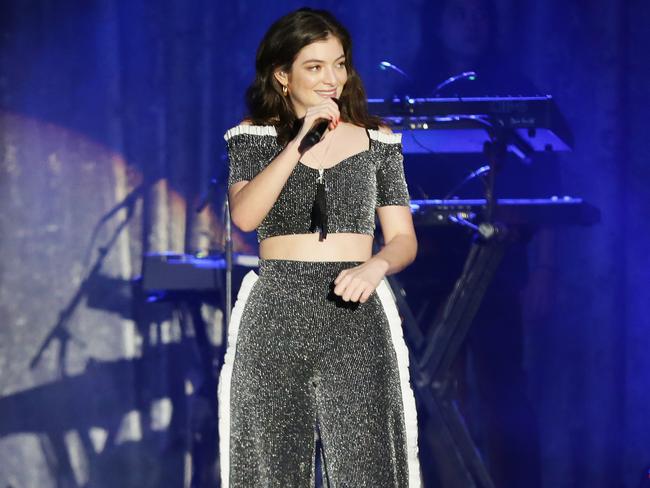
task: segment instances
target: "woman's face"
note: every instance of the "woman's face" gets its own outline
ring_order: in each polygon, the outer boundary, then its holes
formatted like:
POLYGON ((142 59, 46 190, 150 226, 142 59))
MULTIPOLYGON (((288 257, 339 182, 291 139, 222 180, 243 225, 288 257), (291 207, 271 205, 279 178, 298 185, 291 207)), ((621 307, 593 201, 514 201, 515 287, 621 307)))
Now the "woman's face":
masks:
POLYGON ((288 87, 288 94, 297 117, 303 117, 308 108, 320 104, 325 98, 340 97, 344 86, 347 80, 347 73, 343 48, 339 39, 330 35, 327 39, 309 44, 300 50, 289 72, 279 71, 275 73, 276 79, 284 86, 288 87))

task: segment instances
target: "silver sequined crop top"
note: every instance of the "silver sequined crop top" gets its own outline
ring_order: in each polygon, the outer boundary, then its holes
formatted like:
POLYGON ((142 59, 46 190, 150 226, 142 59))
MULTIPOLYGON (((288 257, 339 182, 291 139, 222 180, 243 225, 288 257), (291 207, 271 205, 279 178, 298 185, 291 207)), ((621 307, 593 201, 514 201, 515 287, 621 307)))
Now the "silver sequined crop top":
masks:
MULTIPOLYGON (((375 207, 394 205, 409 206, 409 197, 404 175, 401 141, 401 134, 392 134, 368 129, 369 149, 357 153, 324 170, 329 232, 369 234, 373 236, 375 225, 375 207)), ((274 205, 257 229, 258 242, 272 236, 310 233, 311 215, 319 171, 299 162, 292 172, 274 205)), ((274 126, 239 125, 227 131, 224 137, 227 143, 230 168, 229 186, 240 181, 249 181, 273 160, 283 148, 278 143, 274 126)))

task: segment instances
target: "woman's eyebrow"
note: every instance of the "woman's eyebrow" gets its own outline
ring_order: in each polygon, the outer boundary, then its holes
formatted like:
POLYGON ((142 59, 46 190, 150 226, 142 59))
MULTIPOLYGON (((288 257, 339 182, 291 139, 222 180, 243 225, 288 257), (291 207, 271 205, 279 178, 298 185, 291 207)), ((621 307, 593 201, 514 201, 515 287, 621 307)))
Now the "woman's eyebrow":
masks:
MULTIPOLYGON (((310 59, 303 62, 302 65, 310 63, 322 63, 326 62, 324 60, 316 59, 310 59)), ((334 60, 337 61, 341 59, 341 58, 345 58, 345 55, 343 54, 334 60)))

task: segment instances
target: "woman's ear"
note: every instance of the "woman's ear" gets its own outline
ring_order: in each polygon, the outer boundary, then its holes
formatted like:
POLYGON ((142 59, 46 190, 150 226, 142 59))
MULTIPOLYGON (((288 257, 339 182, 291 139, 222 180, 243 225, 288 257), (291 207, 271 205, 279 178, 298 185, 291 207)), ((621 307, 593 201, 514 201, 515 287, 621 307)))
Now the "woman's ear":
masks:
POLYGON ((277 69, 274 73, 274 75, 276 79, 283 87, 287 87, 289 82, 287 73, 281 69, 277 69))

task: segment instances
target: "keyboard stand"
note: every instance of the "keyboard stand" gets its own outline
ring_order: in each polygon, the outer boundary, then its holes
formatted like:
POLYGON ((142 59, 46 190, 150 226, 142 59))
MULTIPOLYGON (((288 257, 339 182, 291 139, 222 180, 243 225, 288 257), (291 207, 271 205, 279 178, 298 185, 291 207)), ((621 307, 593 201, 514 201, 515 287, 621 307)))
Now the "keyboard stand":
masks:
MULTIPOLYGON (((428 414, 428 437, 433 454, 433 460, 441 486, 462 486, 470 488, 496 488, 493 481, 457 407, 455 396, 455 381, 451 370, 471 326, 488 287, 503 257, 507 242, 508 233, 506 228, 492 221, 497 203, 494 194, 494 186, 497 172, 503 163, 512 135, 511 131, 488 126, 490 141, 485 144, 484 151, 490 165, 486 188, 487 209, 484 222, 477 226, 461 218, 455 219, 455 223, 470 228, 476 235, 467 257, 461 274, 433 324, 431 337, 417 345, 424 345, 422 349, 415 347, 418 351, 413 368, 413 380, 417 398, 428 414)), ((412 331, 407 336, 417 336, 412 331)))

